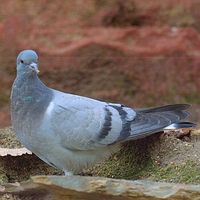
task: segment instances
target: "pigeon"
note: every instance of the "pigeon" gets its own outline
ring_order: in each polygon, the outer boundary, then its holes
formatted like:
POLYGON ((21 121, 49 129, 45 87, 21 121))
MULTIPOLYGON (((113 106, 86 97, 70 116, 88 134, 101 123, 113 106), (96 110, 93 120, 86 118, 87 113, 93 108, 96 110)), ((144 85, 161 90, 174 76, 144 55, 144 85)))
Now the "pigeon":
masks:
POLYGON ((184 122, 183 119, 187 118, 189 105, 185 104, 175 104, 152 108, 134 109, 122 104, 104 102, 90 98, 62 92, 48 87, 39 79, 38 75, 39 71, 38 66, 38 56, 36 52, 32 50, 24 50, 19 53, 16 61, 17 69, 17 75, 12 87, 11 98, 11 119, 13 127, 17 137, 23 145, 35 154, 41 159, 50 165, 63 171, 66 175, 70 175, 78 173, 87 168, 107 158, 120 149, 121 145, 125 142, 131 140, 135 140, 146 137, 152 134, 160 132, 164 129, 189 128, 195 125, 190 122, 184 122))

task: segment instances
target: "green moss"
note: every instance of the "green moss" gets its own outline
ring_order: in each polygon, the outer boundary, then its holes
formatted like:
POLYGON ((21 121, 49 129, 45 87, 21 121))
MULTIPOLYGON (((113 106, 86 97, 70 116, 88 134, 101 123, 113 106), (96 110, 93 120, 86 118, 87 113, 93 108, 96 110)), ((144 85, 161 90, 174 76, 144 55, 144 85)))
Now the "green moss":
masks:
POLYGON ((131 160, 131 156, 129 155, 124 158, 123 158, 116 160, 114 158, 109 160, 108 161, 103 163, 103 165, 96 166, 93 170, 97 171, 96 172, 96 175, 114 178, 125 179, 147 179, 155 181, 162 181, 180 183, 200 183, 200 169, 196 164, 191 161, 189 161, 184 164, 176 165, 178 164, 170 164, 165 167, 161 167, 151 160, 151 159, 143 165, 136 163, 134 164, 131 160))
MULTIPOLYGON (((93 174, 91 175, 108 177, 122 179, 132 179, 130 180, 139 179, 147 179, 155 181, 162 181, 180 183, 200 183, 200 168, 198 164, 190 160, 177 162, 175 165, 170 162, 166 163, 164 167, 159 165, 157 160, 153 159, 150 154, 152 146, 158 145, 158 136, 152 136, 141 140, 130 142, 127 145, 123 147, 121 151, 114 155, 106 161, 96 166, 89 172, 93 174)), ((153 151, 160 151, 155 147, 153 151)))
POLYGON ((163 168, 160 167, 155 170, 154 171, 149 178, 153 180, 160 181, 174 182, 181 183, 200 183, 200 167, 198 167, 195 163, 191 161, 187 161, 186 163, 178 165, 179 164, 172 164, 167 166, 163 168))
POLYGON ((6 172, 4 171, 2 167, 0 167, 0 185, 8 182, 8 177, 6 176, 6 172))
POLYGON ((99 176, 111 177, 114 178, 131 179, 135 179, 144 178, 148 177, 149 173, 150 172, 154 170, 154 165, 148 150, 148 146, 154 142, 155 141, 151 138, 146 138, 142 140, 134 141, 130 142, 123 147, 118 153, 114 155, 102 164, 100 165, 95 166, 92 170, 92 174, 99 176), (147 142, 150 141, 152 142, 147 142))

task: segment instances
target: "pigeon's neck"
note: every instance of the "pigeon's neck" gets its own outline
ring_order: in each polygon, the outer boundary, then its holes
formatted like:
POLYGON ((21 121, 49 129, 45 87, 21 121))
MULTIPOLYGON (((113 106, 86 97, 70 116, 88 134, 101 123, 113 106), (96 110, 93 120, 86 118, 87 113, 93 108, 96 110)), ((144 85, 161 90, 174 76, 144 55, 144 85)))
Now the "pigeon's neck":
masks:
POLYGON ((25 77, 17 76, 15 80, 12 88, 11 101, 11 114, 13 125, 16 131, 19 132, 24 132, 23 129, 26 129, 26 124, 27 124, 32 127, 33 126, 37 126, 38 121, 40 121, 43 117, 43 115, 53 97, 52 90, 43 84, 37 76, 37 75, 29 77, 25 77))
POLYGON ((35 75, 31 75, 27 76, 29 75, 26 76, 25 74, 20 75, 22 74, 18 75, 17 73, 17 76, 14 82, 14 85, 18 87, 16 88, 22 88, 20 87, 26 88, 30 89, 28 90, 38 87, 42 87, 44 89, 46 88, 47 90, 47 88, 38 77, 35 73, 35 75))
MULTIPOLYGON (((28 96, 32 96, 37 95, 39 98, 40 94, 41 96, 46 95, 51 92, 49 88, 40 80, 36 74, 35 75, 29 76, 21 75, 17 75, 17 76, 14 82, 13 87, 13 92, 16 92, 21 95, 19 96, 22 97, 26 98, 27 94, 28 96)), ((25 100, 26 102, 26 99, 25 100)))

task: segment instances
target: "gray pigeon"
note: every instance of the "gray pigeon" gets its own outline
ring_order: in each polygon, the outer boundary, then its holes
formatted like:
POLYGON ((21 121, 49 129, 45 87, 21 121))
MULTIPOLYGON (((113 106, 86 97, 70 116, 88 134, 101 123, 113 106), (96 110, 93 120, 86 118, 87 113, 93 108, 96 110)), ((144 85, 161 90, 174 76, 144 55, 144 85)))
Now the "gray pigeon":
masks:
POLYGON ((119 149, 121 144, 126 141, 139 139, 161 131, 165 128, 175 128, 192 127, 194 124, 187 122, 181 122, 181 120, 186 118, 189 114, 185 111, 190 105, 183 104, 169 105, 161 107, 140 109, 133 109, 121 104, 109 103, 96 100, 89 98, 61 92, 47 87, 38 77, 38 55, 32 50, 24 50, 17 56, 17 76, 12 87, 11 102, 11 112, 12 124, 18 138, 27 148, 48 164, 64 171, 66 175, 80 172, 83 168, 88 167, 108 157, 119 149))

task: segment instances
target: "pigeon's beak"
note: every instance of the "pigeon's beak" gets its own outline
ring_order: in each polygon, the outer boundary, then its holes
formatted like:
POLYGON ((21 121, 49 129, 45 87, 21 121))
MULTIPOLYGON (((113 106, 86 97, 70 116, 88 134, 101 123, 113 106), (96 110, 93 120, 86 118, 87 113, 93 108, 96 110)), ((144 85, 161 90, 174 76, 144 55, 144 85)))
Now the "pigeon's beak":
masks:
POLYGON ((31 70, 35 71, 38 75, 39 71, 37 63, 32 62, 30 65, 31 70))

